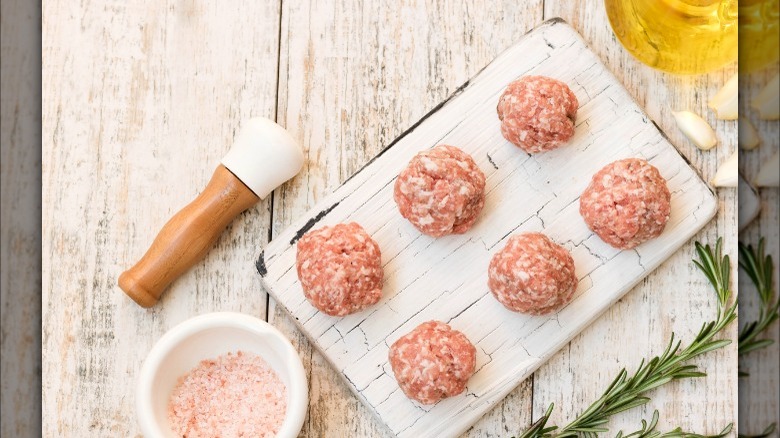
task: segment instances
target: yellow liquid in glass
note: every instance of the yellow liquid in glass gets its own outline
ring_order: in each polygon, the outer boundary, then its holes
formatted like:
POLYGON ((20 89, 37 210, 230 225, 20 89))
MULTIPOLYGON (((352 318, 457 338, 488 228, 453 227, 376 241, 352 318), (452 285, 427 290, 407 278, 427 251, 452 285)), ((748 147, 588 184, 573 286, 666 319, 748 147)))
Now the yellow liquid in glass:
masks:
POLYGON ((761 70, 766 67, 776 65, 780 56, 780 0, 741 0, 739 4, 739 32, 740 36, 739 47, 739 71, 748 73, 761 70))
POLYGON ((738 9, 736 0, 605 0, 606 11, 616 36, 628 51, 645 64, 664 71, 680 74, 697 74, 707 72, 737 60, 738 46, 738 9))

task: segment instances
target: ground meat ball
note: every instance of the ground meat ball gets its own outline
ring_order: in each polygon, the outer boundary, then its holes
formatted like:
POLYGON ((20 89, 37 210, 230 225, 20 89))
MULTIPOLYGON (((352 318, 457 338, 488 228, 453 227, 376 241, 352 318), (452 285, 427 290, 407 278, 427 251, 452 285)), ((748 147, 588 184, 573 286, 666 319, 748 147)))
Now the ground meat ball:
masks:
POLYGON ((453 146, 439 145, 434 148, 417 154, 400 174, 396 180, 394 188, 394 199, 398 206, 401 214, 423 233, 435 237, 451 234, 461 234, 469 230, 476 220, 484 205, 485 177, 470 155, 453 146))
POLYGON ((311 304, 326 314, 334 316, 342 316, 359 311, 379 301, 382 294, 383 272, 379 246, 357 222, 324 227, 307 233, 297 242, 297 271, 305 296, 311 304))
POLYGON ((421 324, 409 333, 399 339, 389 349, 389 360, 399 386, 408 397, 424 404, 433 404, 445 398, 457 395, 464 391, 468 380, 474 373, 476 362, 476 349, 464 334, 439 321, 431 321, 421 324))
POLYGON ((580 212, 589 228, 608 244, 619 249, 630 249, 660 235, 663 231, 670 215, 670 200, 671 196, 664 179, 656 168, 644 160, 633 158, 616 161, 606 166, 594 175, 590 184, 580 198, 580 212))
POLYGON ((548 314, 569 301, 577 287, 578 280, 575 274, 574 261, 567 250, 540 233, 524 233, 510 238, 506 246, 493 257, 489 265, 488 284, 492 293, 500 303, 510 310, 535 315, 548 314))
POLYGON ((510 83, 500 98, 497 107, 498 116, 501 121, 501 132, 507 140, 529 153, 536 153, 555 149, 570 139, 574 133, 574 123, 579 104, 575 95, 566 84, 558 80, 542 76, 524 76, 510 83))

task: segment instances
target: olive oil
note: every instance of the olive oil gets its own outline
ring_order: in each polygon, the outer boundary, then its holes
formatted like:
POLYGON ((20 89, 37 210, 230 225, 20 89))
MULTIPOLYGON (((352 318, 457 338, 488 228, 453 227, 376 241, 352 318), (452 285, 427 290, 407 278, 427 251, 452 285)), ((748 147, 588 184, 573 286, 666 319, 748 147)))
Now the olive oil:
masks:
POLYGON ((707 72, 737 60, 738 46, 738 9, 736 0, 605 0, 605 8, 612 27, 618 39, 630 53, 647 65, 668 72, 680 74, 697 74, 707 72))
POLYGON ((780 56, 780 0, 740 0, 739 5, 739 71, 749 73, 760 70, 766 67, 776 65, 780 56))

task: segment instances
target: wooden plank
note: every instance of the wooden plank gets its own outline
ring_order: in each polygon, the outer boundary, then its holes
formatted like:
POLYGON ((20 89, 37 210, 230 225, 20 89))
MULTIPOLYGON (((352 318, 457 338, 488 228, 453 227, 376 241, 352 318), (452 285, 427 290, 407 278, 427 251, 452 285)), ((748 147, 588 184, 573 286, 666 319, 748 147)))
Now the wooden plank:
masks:
MULTIPOLYGON (((351 175, 380 151, 382 147, 426 113, 528 30, 541 21, 542 0, 524 2, 508 1, 495 2, 487 9, 479 1, 413 0, 402 2, 283 2, 279 121, 300 138, 310 162, 294 182, 276 194, 273 221, 275 235, 351 175)), ((335 372, 311 346, 272 300, 269 319, 292 338, 304 358, 310 380, 310 410, 302 436, 389 436, 387 432, 349 391, 335 372)), ((503 436, 508 427, 529 425, 530 386, 516 390, 513 397, 494 410, 491 417, 480 423, 470 436, 503 436)))
POLYGON ((256 116, 274 117, 276 98, 279 2, 252 2, 226 7, 220 2, 167 1, 157 2, 45 2, 43 13, 43 159, 43 375, 43 436, 137 436, 134 402, 135 378, 149 349, 165 331, 186 318, 211 311, 240 311, 264 318, 267 300, 253 271, 254 250, 267 241, 270 204, 268 199, 237 218, 205 260, 176 282, 153 310, 142 310, 116 287, 117 276, 139 259, 167 219, 201 191, 229 146, 240 121, 256 116))
POLYGON ((40 45, 40 2, 19 1, 2 1, 2 90, 0 94, 1 115, 0 196, 2 203, 0 214, 0 348, 0 405, 1 409, 0 436, 33 437, 40 434, 40 406, 41 353, 39 347, 41 333, 39 288, 41 283, 39 248, 41 241, 40 170, 41 166, 40 141, 40 73, 36 58, 40 45))
MULTIPOLYGON (((725 252, 736 261, 736 194, 732 189, 717 190, 719 207, 716 218, 653 273, 536 372, 534 383, 534 418, 538 418, 551 402, 557 404, 552 418, 555 424, 565 424, 598 398, 621 368, 635 369, 641 359, 662 352, 673 332, 685 342, 690 341, 703 322, 715 317, 715 301, 705 279, 690 262, 694 255, 693 240, 714 243, 718 236, 724 238, 725 252)), ((638 62, 619 44, 609 25, 602 1, 598 0, 545 1, 545 18, 560 16, 576 28, 638 103, 669 137, 671 141, 708 182, 718 165, 735 150, 737 129, 735 121, 718 121, 707 107, 707 102, 736 70, 736 64, 703 76, 676 76, 657 71, 638 62), (699 151, 681 134, 669 110, 690 109, 705 117, 716 130, 720 145, 712 151, 699 151)), ((609 424, 612 434, 621 429, 635 431, 641 418, 649 418, 656 407, 661 413, 660 430, 669 430, 677 426, 700 433, 715 433, 728 423, 736 419, 737 357, 735 344, 723 350, 709 354, 698 362, 709 375, 706 379, 678 382, 652 392, 652 402, 646 407, 620 414, 609 424)), ((735 324, 722 336, 736 339, 735 324)))
POLYGON ((678 248, 713 217, 717 206, 711 192, 652 124, 571 28, 553 19, 536 29, 500 56, 436 110, 392 143, 391 147, 269 243, 258 265, 266 287, 334 366, 344 374, 351 388, 397 436, 448 436, 462 432, 565 343, 678 248), (333 318, 318 312, 304 298, 294 269, 295 241, 316 222, 317 226, 349 221, 359 221, 382 247, 386 274, 385 298, 371 309, 345 318, 333 318), (471 154, 487 176, 485 212, 469 234, 442 239, 426 238, 399 216, 391 200, 393 179, 414 154, 437 144, 456 144, 471 154), (632 251, 615 251, 591 233, 579 217, 577 199, 595 171, 613 160, 635 156, 644 157, 661 170, 672 191, 672 217, 663 236, 632 251), (535 318, 508 313, 486 290, 486 268, 476 261, 489 259, 511 233, 540 229, 571 250, 581 279, 577 299, 553 316, 535 318), (471 337, 478 349, 478 368, 465 394, 425 408, 411 403, 398 388, 387 365, 387 346, 425 320, 445 320, 471 337), (502 139, 495 108, 499 96, 508 82, 526 73, 553 76, 571 84, 580 102, 577 133, 566 148, 531 157, 502 139))
MULTIPOLYGON (((765 349, 747 354, 739 362, 740 369, 751 375, 739 379, 739 431, 743 434, 758 434, 773 422, 780 425, 780 336, 780 324, 774 323, 762 338, 773 339, 774 343, 765 349)), ((756 175, 760 166, 780 148, 780 122, 760 120, 757 113, 749 107, 749 102, 778 71, 777 67, 747 75, 741 75, 740 80, 744 85, 740 90, 740 114, 749 118, 759 131, 762 141, 758 149, 751 151, 740 151, 740 169, 749 181, 756 175)), ((766 238, 766 253, 772 255, 774 263, 774 287, 777 292, 780 276, 777 265, 780 260, 780 193, 777 188, 762 188, 760 192, 761 209, 759 217, 740 234, 740 242, 756 245, 761 237, 766 238)), ((757 319, 759 310, 759 299, 752 284, 744 271, 740 271, 740 326, 757 319)))

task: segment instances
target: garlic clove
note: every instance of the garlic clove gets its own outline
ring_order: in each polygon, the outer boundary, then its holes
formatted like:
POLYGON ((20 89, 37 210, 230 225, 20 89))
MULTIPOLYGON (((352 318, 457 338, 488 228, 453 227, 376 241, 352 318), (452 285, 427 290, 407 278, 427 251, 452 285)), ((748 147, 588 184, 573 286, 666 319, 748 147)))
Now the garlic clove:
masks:
POLYGON ((725 101, 730 100, 730 96, 736 94, 738 90, 738 73, 733 75, 710 101, 708 106, 713 109, 720 105, 725 101))
POLYGON ((778 187, 780 178, 780 151, 778 151, 769 159, 765 161, 762 165, 753 181, 754 185, 758 187, 778 187))
POLYGON ((738 153, 736 150, 732 155, 721 164, 711 182, 712 185, 716 187, 736 187, 738 184, 738 153))
POLYGON ((716 108, 714 110, 716 114, 716 118, 722 120, 736 120, 738 117, 738 97, 735 93, 730 100, 726 101, 716 108))
POLYGON ((775 120, 780 119, 780 74, 778 72, 754 98, 751 103, 751 107, 757 111, 761 119, 770 120, 775 120))
POLYGON ((742 231, 748 225, 758 216, 760 209, 760 201, 757 190, 746 181, 744 179, 741 174, 739 175, 738 186, 738 217, 739 231, 742 231))
POLYGON ((739 117, 739 125, 738 134, 739 138, 738 142, 740 148, 747 150, 755 149, 760 144, 760 139, 756 130, 752 123, 746 117, 739 117))
POLYGON ((717 143, 717 139, 714 131, 710 125, 702 118, 693 112, 687 111, 672 112, 672 113, 676 121, 679 128, 688 139, 696 145, 699 149, 708 150, 714 147, 717 143))
POLYGON ((738 118, 738 74, 735 74, 718 92, 710 101, 708 105, 716 114, 716 118, 723 120, 734 120, 738 118))

